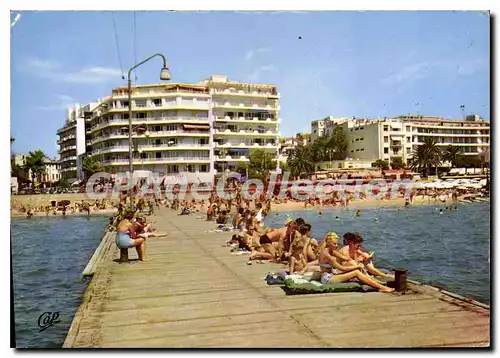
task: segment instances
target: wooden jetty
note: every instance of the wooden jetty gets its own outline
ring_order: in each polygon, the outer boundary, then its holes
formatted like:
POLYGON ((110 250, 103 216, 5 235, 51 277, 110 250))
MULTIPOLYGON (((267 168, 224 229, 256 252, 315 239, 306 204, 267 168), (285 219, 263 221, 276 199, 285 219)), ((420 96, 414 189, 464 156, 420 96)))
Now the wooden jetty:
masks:
POLYGON ((168 231, 168 238, 152 238, 147 241, 148 262, 135 261, 135 250, 130 250, 131 263, 118 263, 119 250, 112 244, 94 269, 94 275, 75 316, 63 346, 67 348, 89 348, 94 347, 135 348, 242 347, 288 348, 413 347, 490 347, 490 307, 424 285, 410 284, 407 293, 332 293, 301 295, 287 295, 279 286, 268 286, 263 279, 267 272, 277 270, 280 266, 270 263, 246 265, 247 255, 233 255, 223 244, 229 239, 230 233, 205 232, 215 225, 191 216, 179 216, 167 209, 162 209, 153 218, 157 231, 168 231))

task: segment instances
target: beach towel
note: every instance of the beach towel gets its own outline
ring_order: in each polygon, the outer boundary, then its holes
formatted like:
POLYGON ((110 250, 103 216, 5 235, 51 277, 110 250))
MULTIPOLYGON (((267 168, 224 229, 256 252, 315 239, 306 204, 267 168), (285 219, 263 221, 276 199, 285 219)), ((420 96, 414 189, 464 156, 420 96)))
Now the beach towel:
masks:
POLYGON ((323 284, 318 281, 312 280, 308 277, 299 275, 288 275, 284 281, 284 289, 289 294, 300 294, 321 293, 344 292, 360 292, 377 291, 373 288, 372 287, 355 282, 337 283, 331 283, 323 284))

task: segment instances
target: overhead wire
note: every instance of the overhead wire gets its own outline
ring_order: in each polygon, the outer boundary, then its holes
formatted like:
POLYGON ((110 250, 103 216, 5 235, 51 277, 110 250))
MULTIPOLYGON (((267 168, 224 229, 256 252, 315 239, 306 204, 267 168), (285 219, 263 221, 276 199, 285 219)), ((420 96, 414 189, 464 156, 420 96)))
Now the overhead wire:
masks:
POLYGON ((117 49, 118 57, 121 71, 122 77, 122 79, 125 79, 124 75, 122 62, 120 50, 119 45, 117 30, 116 25, 115 13, 116 12, 112 11, 113 19, 114 33, 115 37, 115 41, 117 49))
MULTIPOLYGON (((136 11, 133 11, 133 37, 134 45, 133 43, 134 57, 134 63, 137 63, 137 54, 136 35, 136 11)), ((135 83, 136 81, 137 83, 137 77, 136 70, 134 70, 135 83)))

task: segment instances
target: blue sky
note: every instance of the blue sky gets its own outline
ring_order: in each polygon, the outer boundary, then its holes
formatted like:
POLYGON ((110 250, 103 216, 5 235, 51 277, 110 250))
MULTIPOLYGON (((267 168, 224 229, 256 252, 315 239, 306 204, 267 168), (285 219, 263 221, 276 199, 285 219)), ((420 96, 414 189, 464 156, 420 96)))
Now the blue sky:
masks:
MULTIPOLYGON (((134 63, 156 52, 165 53, 175 82, 197 82, 214 74, 227 74, 232 80, 272 83, 276 84, 281 95, 281 133, 286 136, 310 129, 310 121, 328 116, 384 117, 416 112, 453 118, 461 118, 460 104, 466 106, 466 113, 476 113, 488 119, 490 110, 490 21, 487 15, 477 12, 368 12, 357 12, 136 12, 136 44, 134 52, 133 12, 115 12, 117 32, 124 73, 134 63)), ((127 84, 121 77, 120 63, 115 40, 112 12, 48 12, 23 12, 11 32, 11 131, 16 140, 12 148, 18 153, 42 148, 50 156, 57 156, 56 132, 64 123, 66 106, 74 102, 85 103, 110 94, 111 88, 127 84)), ((138 84, 158 82, 161 61, 156 59, 138 69, 138 84)), ((11 19, 19 12, 12 12, 11 19)))

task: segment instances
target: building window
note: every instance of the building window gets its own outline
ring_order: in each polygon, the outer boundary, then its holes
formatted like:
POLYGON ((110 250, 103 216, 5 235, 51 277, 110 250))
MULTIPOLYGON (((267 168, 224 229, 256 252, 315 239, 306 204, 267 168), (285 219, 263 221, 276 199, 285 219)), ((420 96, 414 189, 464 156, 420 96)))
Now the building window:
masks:
POLYGON ((153 99, 152 101, 155 106, 161 106, 162 104, 162 100, 160 99, 153 99))
POLYGON ((155 155, 156 159, 161 159, 162 157, 161 152, 156 152, 155 155))
POLYGON ((360 150, 360 151, 364 151, 364 148, 363 148, 361 149, 360 150))
POLYGON ((388 125, 384 125, 383 127, 383 131, 388 131, 388 125))
POLYGON ((411 131, 411 130, 410 126, 406 126, 406 130, 407 132, 411 131))
POLYGON ((162 131, 162 126, 154 126, 154 130, 155 132, 159 132, 162 131))
POLYGON ((389 149, 388 148, 384 148, 384 154, 388 154, 389 153, 389 149))
POLYGON ((146 100, 135 100, 135 106, 138 107, 146 107, 146 100))
POLYGON ((168 172, 171 173, 178 173, 179 171, 178 165, 169 165, 168 168, 169 169, 168 172))
POLYGON ((411 148, 407 147, 409 148, 406 148, 406 152, 407 154, 411 154, 411 148))
POLYGON ((384 136, 384 143, 388 143, 388 136, 384 136))
POLYGON ((146 118, 146 113, 142 112, 138 112, 140 113, 136 113, 136 118, 146 118))
POLYGON ((167 131, 175 131, 177 130, 177 126, 175 125, 168 125, 167 127, 167 131))
POLYGON ((208 172, 208 166, 206 164, 202 164, 200 167, 200 172, 208 172))

